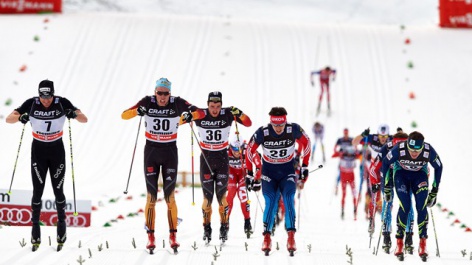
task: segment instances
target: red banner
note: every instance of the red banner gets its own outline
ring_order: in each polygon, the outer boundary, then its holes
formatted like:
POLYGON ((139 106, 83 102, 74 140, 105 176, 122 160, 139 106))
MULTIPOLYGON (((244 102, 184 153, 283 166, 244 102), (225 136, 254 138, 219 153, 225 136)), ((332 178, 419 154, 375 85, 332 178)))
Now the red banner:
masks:
POLYGON ((442 27, 459 28, 472 28, 472 0, 440 0, 439 7, 440 17, 440 21, 439 25, 442 27))
POLYGON ((0 13, 7 14, 29 14, 50 12, 61 13, 62 11, 62 0, 0 0, 0 13))
MULTIPOLYGON (((32 214, 30 206, 18 205, 0 205, 0 221, 3 225, 20 226, 31 226, 32 222, 31 223, 32 214)), ((66 223, 67 227, 89 227, 91 224, 91 212, 78 212, 78 216, 74 216, 72 212, 66 212, 66 223)), ((41 211, 40 221, 43 225, 50 226, 56 226, 58 218, 57 216, 57 212, 41 211)))

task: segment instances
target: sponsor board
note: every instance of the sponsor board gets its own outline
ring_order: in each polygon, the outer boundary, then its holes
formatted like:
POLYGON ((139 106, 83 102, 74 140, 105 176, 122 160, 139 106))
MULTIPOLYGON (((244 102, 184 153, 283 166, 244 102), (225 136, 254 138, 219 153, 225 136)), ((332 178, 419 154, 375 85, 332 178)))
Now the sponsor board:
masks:
MULTIPOLYGON (((31 211, 31 204, 32 190, 12 190, 9 195, 7 190, 0 189, 0 223, 2 224, 16 226, 27 226, 31 225, 32 212, 31 211)), ((76 200, 77 216, 73 216, 74 210, 74 205, 72 200, 66 200, 66 224, 70 227, 88 227, 91 223, 91 200, 76 200)), ((40 220, 44 225, 52 226, 56 225, 58 219, 55 201, 54 199, 42 199, 42 206, 40 220)))
POLYGON ((25 14, 40 13, 51 12, 62 13, 62 0, 0 0, 0 13, 7 14, 25 14))

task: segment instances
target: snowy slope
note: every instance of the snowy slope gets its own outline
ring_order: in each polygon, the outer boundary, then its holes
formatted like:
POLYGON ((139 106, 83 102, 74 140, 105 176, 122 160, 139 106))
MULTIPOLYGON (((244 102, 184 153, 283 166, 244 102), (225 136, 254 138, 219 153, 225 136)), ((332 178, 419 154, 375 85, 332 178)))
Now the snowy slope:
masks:
MULTIPOLYGON (((269 14, 282 5, 284 1, 257 1, 258 5, 273 4, 260 20, 239 8, 221 8, 206 1, 208 8, 195 8, 184 1, 171 1, 187 8, 177 8, 168 2, 166 8, 156 11, 156 5, 149 2, 148 9, 134 10, 123 1, 115 1, 115 13, 80 12, 69 3, 64 15, 30 16, 0 16, 0 30, 3 34, 0 52, 0 77, 1 101, 12 98, 11 106, 0 105, 0 114, 6 116, 25 99, 36 94, 37 83, 45 77, 55 81, 57 94, 67 97, 90 118, 87 124, 72 123, 75 180, 78 199, 91 199, 94 205, 102 205, 93 215, 92 228, 70 229, 67 247, 61 253, 53 254, 53 249, 45 247, 35 254, 17 245, 22 238, 29 239, 29 228, 4 227, 0 230, 6 263, 30 264, 33 260, 43 264, 75 264, 80 255, 90 264, 152 264, 160 262, 210 263, 215 249, 202 247, 201 234, 200 216, 201 190, 195 189, 195 206, 191 206, 191 189, 182 189, 177 196, 179 215, 185 221, 178 227, 182 252, 176 257, 167 254, 168 248, 151 257, 143 251, 146 240, 143 228, 143 215, 119 221, 110 228, 103 228, 103 223, 144 207, 142 165, 144 138, 141 129, 129 191, 134 199, 126 200, 122 193, 126 183, 139 120, 124 121, 120 119, 121 112, 152 91, 155 78, 168 77, 173 83, 173 93, 203 108, 209 91, 223 91, 224 106, 237 105, 253 119, 252 128, 239 127, 242 136, 247 139, 256 128, 268 122, 268 112, 272 106, 285 106, 289 113, 289 120, 299 123, 309 132, 315 119, 315 101, 319 87, 312 88, 309 83, 309 72, 329 64, 340 71, 332 89, 332 116, 328 118, 323 111, 318 119, 327 127, 325 143, 328 157, 344 126, 354 135, 369 127, 374 131, 379 123, 389 122, 392 130, 399 125, 410 133, 413 120, 439 153, 445 165, 439 201, 456 215, 448 218, 446 213, 435 207, 436 226, 440 241, 441 259, 435 257, 434 234, 430 223, 429 249, 434 265, 467 262, 460 254, 461 248, 470 250, 471 234, 451 224, 456 218, 472 227, 468 199, 464 199, 472 182, 465 173, 466 156, 461 156, 471 144, 455 142, 468 136, 467 118, 472 112, 469 102, 471 77, 466 73, 471 66, 470 53, 471 33, 465 30, 442 30, 435 27, 434 18, 424 12, 416 12, 423 22, 408 18, 408 12, 400 12, 405 19, 392 19, 397 24, 362 16, 364 8, 357 9, 353 0, 350 16, 340 12, 336 17, 351 18, 349 26, 335 19, 325 22, 304 19, 287 21, 269 14), (95 249, 109 240, 110 248, 100 253, 95 249), (376 25, 368 24, 358 18, 377 20, 376 25), (121 197, 116 205, 108 203, 109 198, 121 197), (407 98, 411 90, 417 95, 415 101, 407 98), (137 241, 138 249, 131 248, 132 237, 137 241), (190 246, 195 240, 199 248, 195 252, 190 246), (406 67, 409 60, 415 64, 413 70, 406 67), (24 73, 17 70, 24 64, 28 67, 24 73), (411 45, 403 44, 406 38, 411 38, 411 45), (89 259, 88 247, 94 253, 89 259), (32 41, 36 34, 41 40, 32 41)), ((301 223, 297 239, 299 250, 296 257, 290 259, 285 251, 276 252, 267 259, 259 250, 262 238, 261 210, 251 193, 253 219, 258 207, 255 237, 247 241, 242 234, 242 217, 236 205, 232 216, 230 240, 217 262, 232 264, 242 261, 247 263, 338 264, 346 262, 345 245, 353 248, 355 262, 364 264, 397 262, 395 258, 381 253, 375 258, 368 247, 367 224, 361 213, 357 222, 339 220, 339 199, 332 194, 337 161, 329 159, 323 170, 313 174, 301 197, 301 223), (242 255, 245 242, 249 243, 249 252, 242 255), (312 244, 313 251, 308 253, 307 244, 312 244)), ((0 126, 2 151, 0 155, 1 189, 9 187, 22 127, 1 122, 0 126)), ((31 189, 29 166, 31 131, 28 124, 25 131, 13 185, 13 189, 31 189)), ((190 129, 186 125, 179 130, 180 170, 191 171, 190 129)), ((164 204, 158 204, 158 242, 167 237, 164 204)), ((82 6, 90 11, 105 9, 102 1, 82 6)), ((283 251, 286 238, 281 228, 275 237, 283 251)), ((290 7, 300 11, 300 6, 308 8, 314 3, 300 1, 290 7)), ((43 228, 43 242, 48 236, 55 237, 54 228, 43 228)), ((66 186, 66 196, 73 197, 70 179, 66 186)), ((420 260, 415 256, 405 261, 412 264, 420 260)), ((45 196, 53 197, 50 188, 46 187, 45 196)), ((380 8, 374 4, 363 1, 370 8, 380 8)), ((63 139, 68 153, 69 139, 63 139)), ((198 150, 194 152, 198 164, 198 150)))

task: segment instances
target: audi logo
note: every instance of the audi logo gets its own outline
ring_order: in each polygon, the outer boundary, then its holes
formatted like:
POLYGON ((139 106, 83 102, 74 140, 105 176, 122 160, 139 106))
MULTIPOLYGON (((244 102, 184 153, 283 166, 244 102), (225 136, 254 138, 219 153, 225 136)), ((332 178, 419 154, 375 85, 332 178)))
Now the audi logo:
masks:
MULTIPOLYGON (((85 217, 81 215, 76 216, 72 215, 66 215, 66 225, 68 226, 79 227, 83 227, 86 225, 87 221, 85 217)), ((54 224, 57 223, 58 219, 57 213, 50 216, 49 222, 50 224, 54 224)))
POLYGON ((28 209, 8 208, 1 208, 0 211, 0 222, 4 223, 19 224, 26 224, 30 222, 32 217, 32 212, 28 209))

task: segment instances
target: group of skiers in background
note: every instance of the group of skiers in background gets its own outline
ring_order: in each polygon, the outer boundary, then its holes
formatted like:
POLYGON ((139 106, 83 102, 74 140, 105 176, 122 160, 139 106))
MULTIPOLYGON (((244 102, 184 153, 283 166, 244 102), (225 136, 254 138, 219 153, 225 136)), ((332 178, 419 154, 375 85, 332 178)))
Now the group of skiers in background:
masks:
MULTIPOLYGON (((144 97, 121 114, 122 119, 128 120, 138 116, 145 121, 144 173, 147 192, 145 211, 145 227, 148 238, 147 249, 152 253, 156 246, 154 237, 159 174, 162 178, 164 197, 167 207, 170 246, 176 253, 180 245, 177 240, 178 209, 174 195, 177 179, 178 165, 177 135, 179 126, 188 123, 201 151, 200 160, 200 179, 203 193, 202 214, 203 240, 208 244, 212 239, 212 201, 216 197, 220 219, 219 238, 223 244, 228 239, 229 223, 234 197, 238 196, 244 218, 244 231, 248 238, 253 234, 250 216, 249 191, 254 191, 258 199, 258 191, 262 190, 265 203, 263 218, 264 236, 261 250, 268 255, 272 248, 271 238, 278 223, 283 217, 287 236, 287 249, 292 256, 296 250, 295 236, 296 230, 295 192, 304 188, 309 175, 308 164, 314 161, 315 148, 321 145, 322 161, 326 162, 324 140, 324 126, 316 121, 311 129, 315 137, 312 145, 307 134, 299 124, 287 120, 287 110, 282 107, 270 108, 268 123, 258 128, 248 141, 240 138, 237 123, 247 127, 253 125, 250 117, 236 106, 223 107, 223 94, 218 91, 208 93, 207 108, 200 108, 177 96, 172 95, 172 83, 164 77, 156 81, 153 95, 144 97), (235 137, 229 137, 233 121, 236 129, 235 137)), ((336 180, 336 193, 341 182, 341 219, 345 218, 346 187, 351 187, 355 220, 357 216, 363 180, 367 185, 365 207, 366 217, 369 222, 368 233, 374 233, 376 212, 381 213, 382 234, 384 238, 383 249, 389 254, 392 243, 391 238, 392 199, 396 193, 401 205, 397 214, 396 248, 395 255, 403 260, 404 249, 411 254, 413 250, 413 233, 414 213, 412 197, 414 197, 419 239, 419 254, 422 258, 427 259, 426 243, 429 217, 426 207, 432 207, 435 203, 441 178, 442 164, 435 150, 419 132, 405 133, 400 128, 391 136, 388 124, 381 124, 375 134, 371 134, 368 128, 354 138, 349 136, 349 130, 345 128, 342 137, 336 141, 332 158, 339 158, 339 173, 336 180), (360 160, 360 178, 361 184, 358 195, 355 186, 355 176, 356 160, 360 160), (435 169, 431 191, 429 187, 429 177, 428 163, 435 169)), ((62 140, 63 126, 66 119, 75 119, 80 122, 87 122, 87 117, 66 98, 55 95, 53 81, 43 79, 38 86, 38 96, 27 100, 7 117, 6 122, 13 123, 19 121, 24 124, 31 122, 33 134, 31 169, 33 182, 33 196, 32 200, 33 222, 31 242, 35 251, 41 243, 40 222, 41 198, 47 172, 60 172, 59 177, 52 179, 58 214, 57 242, 59 251, 66 240, 65 211, 65 199, 62 184, 65 172, 65 155, 62 140)), ((327 67, 319 71, 311 72, 310 78, 313 86, 313 76, 319 73, 321 89, 317 110, 319 114, 323 94, 327 93, 328 115, 330 111, 329 81, 335 78, 336 70, 327 67)))

